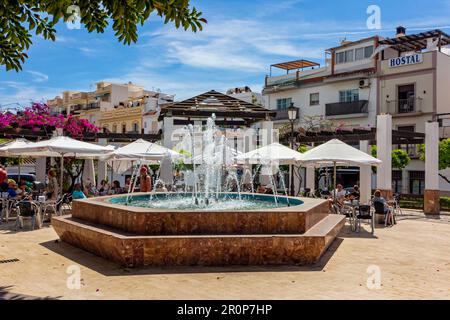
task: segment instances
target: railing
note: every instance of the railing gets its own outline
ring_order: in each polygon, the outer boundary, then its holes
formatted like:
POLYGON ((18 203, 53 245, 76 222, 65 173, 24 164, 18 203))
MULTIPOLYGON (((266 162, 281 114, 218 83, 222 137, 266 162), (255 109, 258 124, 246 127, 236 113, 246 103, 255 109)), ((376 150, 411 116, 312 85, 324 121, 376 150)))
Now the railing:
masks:
POLYGON ((422 99, 420 98, 411 98, 407 99, 403 99, 387 101, 387 113, 396 115, 399 114, 404 114, 421 112, 422 99))
POLYGON ((326 104, 326 116, 338 116, 342 115, 361 114, 368 114, 368 100, 357 100, 359 101, 346 102, 342 102, 336 103, 326 104))

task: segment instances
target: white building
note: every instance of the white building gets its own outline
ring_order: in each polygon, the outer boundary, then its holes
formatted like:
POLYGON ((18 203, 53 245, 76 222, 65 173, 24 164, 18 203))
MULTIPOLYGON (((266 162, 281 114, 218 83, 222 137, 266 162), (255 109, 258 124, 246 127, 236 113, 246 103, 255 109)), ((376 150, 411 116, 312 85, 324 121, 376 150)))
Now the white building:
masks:
POLYGON ((336 126, 344 124, 348 127, 366 127, 375 125, 377 84, 376 79, 376 60, 372 57, 378 38, 372 37, 354 42, 344 42, 339 46, 325 51, 329 57, 325 66, 321 66, 317 63, 305 60, 301 60, 275 64, 270 67, 287 70, 287 75, 266 77, 263 95, 269 109, 277 110, 278 114, 276 120, 278 124, 286 123, 287 117, 287 108, 292 104, 299 109, 300 124, 307 127, 312 120, 323 125, 332 124, 336 126), (297 71, 288 73, 293 70, 297 71))

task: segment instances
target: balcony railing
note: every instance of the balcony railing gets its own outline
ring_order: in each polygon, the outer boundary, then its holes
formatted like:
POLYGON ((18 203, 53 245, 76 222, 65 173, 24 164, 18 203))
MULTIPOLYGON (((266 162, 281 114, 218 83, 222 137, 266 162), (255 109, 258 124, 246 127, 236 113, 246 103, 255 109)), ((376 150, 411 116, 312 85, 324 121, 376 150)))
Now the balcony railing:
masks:
POLYGON ((326 116, 340 116, 345 115, 364 114, 368 114, 368 100, 358 100, 359 101, 333 103, 326 104, 326 116))
POLYGON ((422 111, 422 99, 420 98, 411 98, 407 99, 403 99, 387 101, 387 113, 396 115, 399 114, 417 113, 422 111))

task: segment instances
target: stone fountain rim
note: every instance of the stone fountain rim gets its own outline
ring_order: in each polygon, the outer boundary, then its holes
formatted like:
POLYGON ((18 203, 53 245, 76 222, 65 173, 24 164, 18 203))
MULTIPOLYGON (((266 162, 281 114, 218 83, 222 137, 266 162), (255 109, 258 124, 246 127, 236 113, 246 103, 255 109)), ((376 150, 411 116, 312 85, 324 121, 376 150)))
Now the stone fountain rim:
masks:
MULTIPOLYGON (((323 199, 296 197, 278 195, 277 197, 293 199, 302 201, 303 204, 289 207, 271 208, 267 209, 241 210, 198 210, 200 211, 192 210, 160 209, 146 208, 109 203, 108 200, 121 197, 126 197, 126 194, 120 194, 118 195, 111 195, 92 198, 72 200, 75 202, 89 203, 103 207, 125 210, 138 213, 184 213, 189 214, 193 213, 197 214, 222 213, 231 213, 250 212, 254 213, 261 212, 280 212, 290 213, 288 212, 296 213, 300 211, 307 211, 312 209, 318 205, 328 201, 323 199)), ((151 192, 137 192, 132 194, 135 196, 149 195, 151 192)), ((157 192, 154 194, 175 194, 175 192, 157 192)), ((258 196, 263 196, 273 198, 273 195, 258 194, 258 196)), ((241 193, 241 195, 246 195, 250 196, 254 194, 250 193, 241 193)), ((226 194, 236 194, 238 193, 229 192, 226 194)))

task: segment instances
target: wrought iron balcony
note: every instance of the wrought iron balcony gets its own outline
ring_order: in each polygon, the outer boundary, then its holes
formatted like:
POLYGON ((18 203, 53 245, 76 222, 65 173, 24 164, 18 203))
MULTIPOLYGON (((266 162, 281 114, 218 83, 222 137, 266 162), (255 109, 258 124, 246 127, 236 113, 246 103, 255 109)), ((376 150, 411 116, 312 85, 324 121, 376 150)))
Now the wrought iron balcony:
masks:
POLYGON ((408 99, 403 99, 387 101, 387 113, 395 115, 402 114, 414 113, 418 113, 422 111, 422 98, 418 98, 412 97, 408 99))
POLYGON ((326 117, 335 116, 353 115, 358 114, 368 114, 368 100, 358 100, 358 101, 334 103, 326 104, 326 117))

